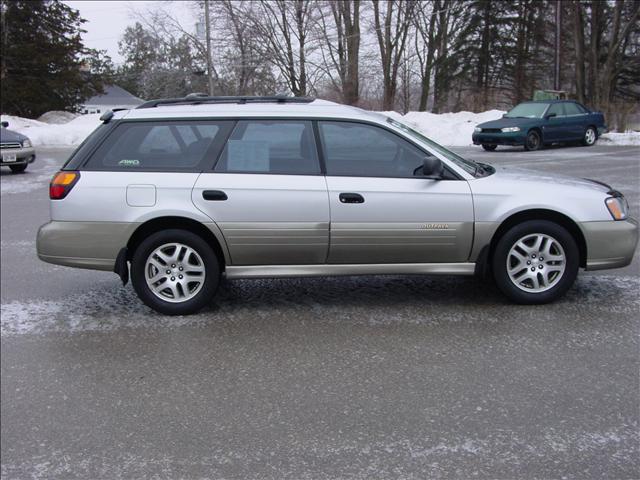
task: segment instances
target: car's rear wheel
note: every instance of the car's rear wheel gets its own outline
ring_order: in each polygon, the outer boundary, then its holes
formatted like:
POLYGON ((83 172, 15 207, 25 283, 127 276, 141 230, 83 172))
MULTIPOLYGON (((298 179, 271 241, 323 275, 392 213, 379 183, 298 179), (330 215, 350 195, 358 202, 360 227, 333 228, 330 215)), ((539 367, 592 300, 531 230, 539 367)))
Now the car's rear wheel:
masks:
POLYGON ((539 132, 536 130, 531 130, 527 135, 524 146, 525 150, 530 151, 534 151, 539 149, 542 145, 542 141, 539 132))
POLYGON ((482 148, 487 151, 492 151, 496 150, 497 146, 498 145, 492 144, 482 144, 482 148))
POLYGON ((524 304, 541 304, 551 302, 563 295, 573 284, 576 278, 579 266, 579 254, 577 245, 571 234, 562 226, 546 220, 531 220, 514 226, 499 239, 494 252, 492 266, 496 282, 501 291, 514 302, 524 304))
POLYGON ((185 230, 171 229, 153 234, 139 244, 133 254, 131 266, 132 283, 138 295, 145 304, 161 313, 171 315, 183 315, 195 313, 209 303, 218 286, 220 277, 220 266, 217 258, 211 247, 200 236, 185 230))
POLYGON ((591 146, 595 144, 597 139, 597 132, 595 128, 591 126, 589 126, 585 131, 584 136, 582 142, 583 145, 587 146, 591 146))
POLYGON ((11 165, 10 168, 12 173, 21 173, 25 171, 28 165, 27 163, 23 163, 25 164, 15 165, 11 165))

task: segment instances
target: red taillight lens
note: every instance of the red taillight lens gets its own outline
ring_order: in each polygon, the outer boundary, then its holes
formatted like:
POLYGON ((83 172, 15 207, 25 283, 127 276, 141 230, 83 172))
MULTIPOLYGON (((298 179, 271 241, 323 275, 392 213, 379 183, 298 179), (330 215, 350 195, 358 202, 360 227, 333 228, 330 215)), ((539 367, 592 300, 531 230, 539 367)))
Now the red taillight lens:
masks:
POLYGON ((53 178, 50 184, 50 199, 56 200, 65 198, 80 178, 80 172, 58 172, 53 178))

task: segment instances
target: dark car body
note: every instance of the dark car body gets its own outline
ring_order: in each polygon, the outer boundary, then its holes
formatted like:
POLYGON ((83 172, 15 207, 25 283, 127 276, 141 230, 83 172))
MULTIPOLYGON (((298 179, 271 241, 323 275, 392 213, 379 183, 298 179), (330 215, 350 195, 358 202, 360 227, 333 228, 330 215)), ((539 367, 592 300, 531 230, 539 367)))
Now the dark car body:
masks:
POLYGON ((492 150, 498 145, 524 145, 527 150, 534 150, 544 145, 564 142, 581 141, 586 145, 591 145, 596 142, 597 137, 606 131, 603 113, 594 112, 577 102, 569 100, 546 100, 540 101, 523 102, 507 113, 502 118, 477 125, 472 137, 473 143, 484 147, 488 150, 492 150))
POLYGON ((0 129, 0 165, 10 167, 13 172, 16 173, 24 171, 29 163, 32 163, 36 157, 34 148, 28 138, 24 135, 8 129, 6 122, 2 122, 2 126, 0 129))

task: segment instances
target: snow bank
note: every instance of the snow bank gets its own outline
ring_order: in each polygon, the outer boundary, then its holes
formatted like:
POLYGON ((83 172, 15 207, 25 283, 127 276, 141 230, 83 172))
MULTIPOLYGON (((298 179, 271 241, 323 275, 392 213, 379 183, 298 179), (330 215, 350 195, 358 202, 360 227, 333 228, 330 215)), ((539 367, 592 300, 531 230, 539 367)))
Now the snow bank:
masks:
POLYGON ((100 114, 91 114, 89 115, 81 115, 66 123, 60 124, 55 123, 51 124, 36 120, 27 119, 8 115, 2 115, 0 120, 9 122, 9 129, 23 134, 29 137, 34 146, 49 146, 58 147, 79 145, 100 123, 100 114))
POLYGON ((436 142, 448 146, 466 146, 472 144, 471 138, 474 129, 477 124, 501 118, 505 112, 500 110, 492 110, 484 112, 476 113, 461 111, 463 112, 435 114, 427 112, 408 112, 405 116, 395 112, 381 112, 404 123, 422 133, 436 142))
POLYGON ((78 114, 64 111, 49 111, 40 116, 37 120, 44 123, 53 124, 65 124, 78 117, 78 114))
POLYGON ((615 145, 636 146, 640 146, 640 132, 627 132, 623 133, 607 133, 602 135, 598 140, 599 143, 605 145, 615 145))
MULTIPOLYGON (((67 112, 48 112, 37 120, 33 120, 6 115, 2 115, 2 121, 9 121, 10 129, 27 135, 36 146, 70 146, 77 145, 100 124, 100 114, 93 114, 76 116, 67 112)), ((500 110, 490 110, 481 113, 463 112, 435 114, 427 112, 410 112, 405 115, 394 112, 380 112, 383 114, 399 120, 422 133, 440 144, 448 146, 466 146, 472 144, 471 139, 474 127, 480 123, 501 118, 504 112, 500 110)), ((640 132, 630 132, 626 133, 608 133, 599 138, 600 144, 613 145, 640 145, 640 132)))

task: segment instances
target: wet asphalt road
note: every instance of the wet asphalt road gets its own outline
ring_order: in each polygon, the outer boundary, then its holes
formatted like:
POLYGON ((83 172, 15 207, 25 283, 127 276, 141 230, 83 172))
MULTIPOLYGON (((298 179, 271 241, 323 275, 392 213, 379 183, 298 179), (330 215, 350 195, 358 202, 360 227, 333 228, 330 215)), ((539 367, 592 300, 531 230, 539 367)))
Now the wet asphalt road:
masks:
MULTIPOLYGON (((225 282, 210 308, 197 316, 173 319, 152 313, 137 300, 130 286, 122 287, 115 274, 71 269, 40 263, 34 254, 36 228, 49 219, 46 184, 69 150, 39 149, 39 159, 23 176, 1 171, 1 290, 2 314, 1 365, 1 478, 127 479, 136 478, 271 478, 275 479, 376 478, 617 478, 640 478, 640 382, 640 260, 625 269, 582 274, 566 298, 551 305, 533 307, 509 305, 493 286, 472 278, 387 276, 225 282)), ((600 179, 626 193, 636 219, 640 212, 640 147, 553 148, 531 153, 509 148, 490 153, 469 146, 455 150, 478 160, 600 179)))

